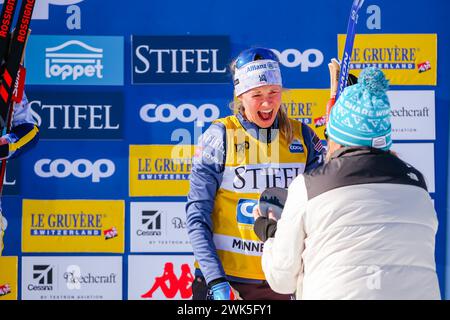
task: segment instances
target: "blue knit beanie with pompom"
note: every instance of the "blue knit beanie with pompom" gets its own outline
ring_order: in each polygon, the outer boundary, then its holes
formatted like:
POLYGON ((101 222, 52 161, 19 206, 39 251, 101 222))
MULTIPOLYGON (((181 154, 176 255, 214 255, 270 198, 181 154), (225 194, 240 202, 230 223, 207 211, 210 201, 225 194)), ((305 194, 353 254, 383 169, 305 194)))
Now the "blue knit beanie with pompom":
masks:
POLYGON ((327 133, 330 139, 343 146, 364 146, 376 148, 384 150, 389 150, 392 144, 390 116, 391 110, 389 100, 386 93, 389 84, 381 70, 374 67, 368 67, 361 72, 357 84, 345 88, 337 101, 331 111, 327 125, 327 133))

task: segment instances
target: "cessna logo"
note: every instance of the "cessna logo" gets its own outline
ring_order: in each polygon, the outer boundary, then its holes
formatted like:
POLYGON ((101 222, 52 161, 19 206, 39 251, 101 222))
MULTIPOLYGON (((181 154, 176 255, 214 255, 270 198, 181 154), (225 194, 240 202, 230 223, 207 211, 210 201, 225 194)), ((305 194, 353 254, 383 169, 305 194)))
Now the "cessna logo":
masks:
POLYGON ((46 291, 53 290, 53 267, 50 265, 33 265, 33 280, 36 282, 33 284, 29 284, 28 286, 28 290, 33 291, 46 291))
POLYGON ((137 235, 140 236, 161 236, 162 232, 161 231, 161 212, 160 212, 156 210, 146 210, 142 211, 142 216, 141 223, 145 230, 140 230, 142 229, 137 230, 137 235))

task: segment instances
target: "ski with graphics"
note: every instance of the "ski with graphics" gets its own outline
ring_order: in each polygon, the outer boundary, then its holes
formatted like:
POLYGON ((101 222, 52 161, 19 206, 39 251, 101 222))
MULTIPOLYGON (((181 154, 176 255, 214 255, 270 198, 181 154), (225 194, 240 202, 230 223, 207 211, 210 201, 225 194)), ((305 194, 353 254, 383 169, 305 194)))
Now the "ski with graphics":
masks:
MULTIPOLYGON (((3 135, 9 133, 11 126, 13 109, 15 102, 19 103, 22 99, 25 80, 25 69, 22 64, 27 40, 30 33, 29 27, 36 0, 22 0, 18 18, 14 29, 11 33, 11 28, 13 21, 16 8, 18 4, 19 0, 5 0, 3 4, 0 19, 0 56, 1 60, 0 75, 0 128, 3 135)), ((1 162, 0 181, 0 195, 1 195, 6 167, 6 159, 1 162)))

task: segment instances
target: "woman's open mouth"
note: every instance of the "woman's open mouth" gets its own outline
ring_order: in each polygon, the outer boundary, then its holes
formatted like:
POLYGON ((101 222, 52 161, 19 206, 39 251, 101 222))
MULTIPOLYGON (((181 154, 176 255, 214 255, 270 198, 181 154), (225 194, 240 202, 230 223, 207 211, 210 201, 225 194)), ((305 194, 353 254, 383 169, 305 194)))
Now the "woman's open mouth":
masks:
POLYGON ((261 120, 266 121, 270 120, 272 117, 273 113, 273 109, 269 110, 261 111, 258 111, 258 116, 259 116, 261 120))

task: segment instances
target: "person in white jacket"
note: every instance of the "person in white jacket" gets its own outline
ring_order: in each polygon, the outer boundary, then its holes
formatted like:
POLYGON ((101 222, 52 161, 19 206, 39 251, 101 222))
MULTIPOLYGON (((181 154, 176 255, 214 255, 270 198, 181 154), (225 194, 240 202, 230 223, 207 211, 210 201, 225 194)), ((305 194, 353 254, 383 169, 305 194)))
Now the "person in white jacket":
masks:
POLYGON ((390 104, 386 93, 388 83, 380 69, 372 68, 363 69, 357 84, 346 88, 332 109, 327 127, 328 141, 327 160, 323 166, 298 176, 289 186, 287 201, 279 221, 260 216, 259 209, 254 210, 255 221, 254 230, 261 240, 265 241, 262 259, 262 267, 269 284, 274 291, 285 294, 296 291, 296 299, 440 299, 440 293, 435 266, 435 238, 438 225, 437 216, 423 176, 418 170, 398 158, 394 153, 389 151, 391 144, 390 104))

